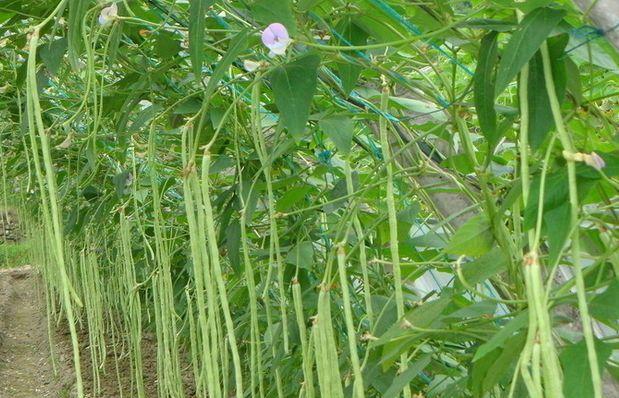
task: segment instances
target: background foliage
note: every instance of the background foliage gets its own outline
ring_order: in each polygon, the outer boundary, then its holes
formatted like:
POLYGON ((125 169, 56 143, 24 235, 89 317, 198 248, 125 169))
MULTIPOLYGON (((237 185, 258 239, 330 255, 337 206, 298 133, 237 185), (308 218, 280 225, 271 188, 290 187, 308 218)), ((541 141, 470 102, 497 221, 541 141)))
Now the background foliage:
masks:
POLYGON ((93 369, 77 369, 76 391, 81 394, 80 372, 113 372, 114 365, 105 352, 131 357, 134 396, 145 397, 141 350, 143 333, 156 336, 159 396, 325 396, 600 396, 617 375, 616 344, 619 259, 617 252, 618 122, 616 113, 619 54, 569 1, 430 1, 419 3, 391 0, 119 1, 118 16, 101 26, 99 16, 106 4, 90 1, 4 0, 0 5, 0 120, 3 197, 21 208, 33 238, 33 261, 40 265, 48 287, 50 317, 68 320, 76 351, 79 328, 88 332, 93 369), (284 56, 270 58, 259 33, 272 22, 284 23, 294 41, 284 56), (244 61, 260 62, 258 70, 247 70, 244 61))

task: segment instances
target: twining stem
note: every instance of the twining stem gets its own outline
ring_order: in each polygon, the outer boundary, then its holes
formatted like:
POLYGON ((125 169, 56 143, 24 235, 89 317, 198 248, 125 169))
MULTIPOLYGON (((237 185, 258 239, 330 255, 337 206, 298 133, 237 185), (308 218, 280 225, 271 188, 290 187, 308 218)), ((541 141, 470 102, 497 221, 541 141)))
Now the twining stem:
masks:
MULTIPOLYGON (((279 235, 277 224, 277 216, 275 208, 275 198, 273 189, 272 174, 272 160, 269 156, 266 141, 262 127, 262 116, 260 113, 260 101, 261 91, 260 76, 257 76, 252 92, 252 133, 254 137, 256 149, 263 167, 263 172, 267 189, 269 221, 271 238, 269 254, 269 272, 274 267, 277 271, 277 283, 279 295, 279 302, 282 327, 283 341, 283 348, 285 353, 289 352, 288 315, 286 309, 287 305, 284 276, 284 266, 280 248, 279 235)), ((263 296, 267 294, 267 290, 269 286, 270 279, 268 277, 263 296)))
MULTIPOLYGON (((562 397, 562 374, 552 338, 552 325, 548 311, 547 296, 544 292, 541 274, 542 271, 535 243, 535 231, 529 230, 527 236, 530 253, 524 255, 522 261, 525 286, 529 303, 529 328, 527 340, 521 356, 520 368, 527 388, 531 395, 542 395, 542 387, 536 366, 542 366, 542 380, 550 397, 562 397), (540 362, 534 358, 534 351, 538 350, 538 334, 539 336, 539 350, 542 354, 540 362), (530 377, 527 368, 530 364, 533 368, 534 378, 530 377)), ((528 63, 520 71, 519 82, 520 130, 518 145, 521 159, 520 166, 521 182, 524 206, 529 205, 529 195, 531 186, 529 164, 529 111, 528 92, 529 70, 528 63)), ((522 12, 517 11, 519 22, 524 18, 522 12)), ((517 218, 518 227, 521 219, 517 218)), ((540 217, 543 210, 539 210, 540 217)))
POLYGON ((344 394, 342 387, 337 354, 337 346, 335 341, 331 310, 330 288, 324 280, 320 288, 318 299, 318 309, 314 324, 313 330, 316 356, 316 365, 321 395, 322 397, 343 398, 344 394))
MULTIPOLYGON (((388 121, 383 117, 381 117, 379 123, 380 141, 387 174, 386 189, 386 199, 388 212, 389 230, 390 252, 392 260, 394 281, 395 299, 398 320, 404 316, 404 303, 399 251, 397 216, 395 202, 393 175, 393 164, 391 160, 391 152, 388 135, 388 121)), ((381 110, 386 111, 388 107, 389 97, 389 89, 384 81, 381 99, 381 110)), ((400 371, 402 372, 407 369, 408 356, 406 352, 402 352, 400 359, 400 371)), ((412 394, 408 385, 403 389, 405 398, 410 398, 412 394)))
MULTIPOLYGON (((240 162, 241 158, 238 140, 238 126, 235 130, 235 151, 239 181, 239 200, 241 209, 239 213, 243 261, 247 283, 247 287, 250 304, 250 339, 251 385, 251 393, 253 398, 257 387, 260 397, 264 398, 264 382, 262 368, 262 345, 259 324, 257 288, 254 273, 255 271, 250 258, 249 238, 247 234, 247 207, 242 190, 244 186, 244 182, 241 164, 240 162)), ((302 333, 301 339, 304 344, 304 337, 302 333)))
MULTIPOLYGON (((602 398, 601 377, 596 352, 591 318, 589 312, 583 275, 582 274, 579 235, 578 223, 579 209, 575 159, 567 157, 567 163, 570 209, 570 224, 572 232, 571 240, 572 246, 571 252, 575 279, 576 283, 578 304, 582 321, 583 332, 587 350, 594 393, 595 398, 602 398)), ((575 149, 571 139, 565 127, 561 113, 560 104, 556 93, 547 43, 545 42, 541 48, 545 82, 552 112, 558 135, 564 150, 570 153, 574 153, 575 149)))
POLYGON ((159 316, 157 322, 157 332, 160 338, 158 349, 160 354, 157 359, 159 377, 161 378, 161 387, 165 393, 183 397, 180 369, 180 359, 178 351, 178 337, 176 319, 177 315, 174 306, 171 267, 171 257, 168 243, 168 234, 162 214, 161 197, 157 171, 155 129, 154 120, 150 125, 148 139, 148 155, 149 173, 153 204, 153 226, 155 254, 156 274, 153 285, 153 295, 157 297, 155 308, 155 314, 159 316))
POLYGON ((134 376, 138 398, 145 398, 145 393, 142 360, 141 340, 142 338, 142 309, 139 292, 135 291, 135 287, 137 283, 135 272, 135 264, 133 259, 130 232, 130 225, 123 209, 120 215, 120 249, 122 254, 120 264, 123 270, 122 276, 122 280, 125 296, 123 299, 125 303, 127 323, 130 330, 130 342, 134 376))
MULTIPOLYGON (((188 137, 189 127, 184 127, 182 138, 182 156, 184 171, 183 185, 184 201, 190 240, 190 246, 193 265, 194 283, 194 293, 197 306, 197 319, 196 344, 199 340, 199 349, 195 349, 199 356, 194 360, 198 365, 196 385, 199 394, 208 391, 208 395, 216 398, 222 396, 220 385, 216 379, 219 375, 219 355, 211 352, 217 348, 216 338, 212 338, 215 329, 211 328, 213 318, 215 301, 212 284, 207 282, 212 279, 206 275, 210 274, 208 256, 206 249, 204 228, 200 228, 198 220, 204 218, 201 211, 202 203, 197 180, 197 174, 194 162, 189 160, 188 137), (208 291, 207 304, 204 298, 208 291), (207 307, 209 312, 207 317, 207 307)), ((193 311, 187 316, 194 317, 193 311)))
POLYGON ((337 249, 338 272, 340 277, 340 283, 342 292, 343 306, 348 337, 350 355, 353 369, 354 378, 353 397, 357 398, 361 398, 365 397, 364 390, 364 386, 357 347, 356 331, 353 322, 352 307, 346 269, 346 253, 343 245, 340 245, 337 249))
MULTIPOLYGON (((374 320, 374 314, 371 296, 371 289, 365 240, 366 239, 356 208, 353 215, 353 229, 358 239, 359 257, 359 263, 362 271, 363 281, 363 291, 365 303, 365 308, 371 330, 374 320)), ((347 194, 352 197, 355 193, 352 177, 352 173, 349 159, 347 159, 344 164, 344 171, 346 180, 347 194)))
POLYGON ((37 51, 40 32, 52 19, 64 9, 68 0, 62 0, 51 14, 32 30, 29 46, 29 56, 27 66, 27 93, 28 125, 33 148, 33 155, 38 160, 39 154, 36 145, 36 135, 38 134, 41 144, 47 187, 43 182, 41 166, 37 167, 37 176, 42 193, 48 190, 49 208, 43 195, 43 206, 46 218, 44 222, 47 232, 52 232, 49 236, 53 239, 54 245, 55 259, 58 263, 57 268, 60 274, 62 296, 70 329, 76 378, 76 390, 78 398, 84 395, 80 363, 79 344, 75 322, 75 318, 72 300, 81 307, 81 301, 73 289, 66 271, 66 267, 62 228, 60 220, 60 213, 54 168, 51 155, 48 132, 45 128, 39 98, 36 69, 37 51))
POLYGON ((209 170, 211 162, 211 154, 205 151, 203 155, 202 168, 202 193, 206 218, 207 236, 207 240, 211 262, 221 304, 227 331, 227 335, 233 361, 235 374, 236 391, 237 395, 244 395, 242 369, 234 325, 232 317, 223 273, 221 267, 215 227, 214 222, 214 216, 211 201, 209 174, 209 170))
POLYGON ((293 302, 298 326, 299 330, 302 354, 304 380, 303 385, 304 393, 304 397, 309 398, 315 398, 315 392, 313 372, 313 361, 311 347, 311 342, 308 341, 306 323, 304 315, 301 288, 298 279, 294 278, 292 282, 292 286, 293 302))
MULTIPOLYGON (((280 299, 280 312, 282 319, 282 331, 284 343, 284 350, 287 351, 288 347, 288 329, 287 312, 285 304, 285 296, 283 274, 283 265, 281 259, 281 254, 279 248, 279 240, 277 226, 277 221, 275 217, 275 206, 272 185, 270 161, 268 157, 262 129, 262 116, 260 111, 261 105, 261 85, 262 81, 261 74, 258 73, 251 88, 251 96, 252 100, 251 113, 251 133, 253 137, 255 147, 262 165, 264 175, 267 187, 269 206, 269 230, 271 235, 269 245, 269 258, 268 269, 262 295, 265 305, 268 328, 273 328, 273 321, 269 291, 273 270, 276 266, 278 274, 278 288, 280 299)), ((279 366, 276 366, 275 373, 276 384, 278 397, 283 397, 283 385, 279 366)), ((275 344, 270 344, 273 357, 277 356, 277 348, 275 344)))
MULTIPOLYGON (((538 384, 540 377, 529 378, 528 365, 532 366, 535 375, 537 371, 536 366, 542 366, 542 375, 541 379, 546 387, 547 395, 553 397, 562 397, 562 373, 558 361, 552 337, 552 326, 548 312, 543 286, 541 282, 541 265, 536 251, 531 251, 522 258, 524 279, 529 307, 529 332, 525 347, 522 353, 523 361, 521 365, 521 371, 530 395, 538 395, 543 388, 538 384), (540 350, 543 354, 540 362, 535 362, 532 354, 539 337, 540 350)), ((521 119, 520 124, 519 148, 521 157, 520 170, 524 205, 528 205, 530 189, 529 150, 528 140, 529 128, 528 86, 529 74, 528 64, 522 68, 520 75, 520 88, 519 95, 521 119)), ((535 232, 530 230, 527 235, 530 248, 534 244, 535 232)))

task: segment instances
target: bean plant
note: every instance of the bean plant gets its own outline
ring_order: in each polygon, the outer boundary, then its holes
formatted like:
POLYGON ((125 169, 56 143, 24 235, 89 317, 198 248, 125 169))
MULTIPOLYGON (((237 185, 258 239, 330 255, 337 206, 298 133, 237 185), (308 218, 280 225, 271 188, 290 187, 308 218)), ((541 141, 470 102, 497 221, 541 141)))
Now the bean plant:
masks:
POLYGON ((45 285, 51 346, 56 328, 69 330, 77 397, 100 395, 102 380, 117 377, 118 362, 129 361, 131 384, 123 386, 123 397, 147 398, 152 371, 159 397, 609 397, 618 395, 619 260, 618 237, 619 142, 618 138, 619 54, 602 27, 591 25, 589 14, 567 0, 548 1, 252 0, 5 0, 0 3, 0 160, 2 206, 18 208, 27 234, 30 261, 39 269, 45 285), (144 365, 146 350, 156 351, 155 370, 144 365))

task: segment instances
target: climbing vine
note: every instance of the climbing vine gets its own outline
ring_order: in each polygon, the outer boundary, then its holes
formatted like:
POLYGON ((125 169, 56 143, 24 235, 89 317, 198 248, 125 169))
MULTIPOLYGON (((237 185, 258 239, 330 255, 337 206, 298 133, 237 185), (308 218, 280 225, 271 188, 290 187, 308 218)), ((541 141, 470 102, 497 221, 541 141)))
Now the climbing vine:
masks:
POLYGON ((132 382, 126 396, 146 397, 143 357, 144 336, 152 335, 157 354, 156 370, 159 397, 403 397, 604 396, 612 393, 619 370, 616 356, 619 285, 619 257, 617 249, 619 149, 617 109, 619 54, 606 37, 610 31, 589 25, 588 15, 568 1, 432 1, 417 3, 389 0, 230 0, 126 0, 107 3, 89 0, 12 0, 0 5, 0 127, 3 206, 19 209, 31 248, 31 261, 40 269, 48 294, 50 325, 67 325, 72 340, 77 396, 101 394, 99 381, 122 358, 130 358, 132 382), (80 367, 80 351, 86 349, 92 366, 80 367), (84 372, 93 373, 93 386, 83 382, 84 372))

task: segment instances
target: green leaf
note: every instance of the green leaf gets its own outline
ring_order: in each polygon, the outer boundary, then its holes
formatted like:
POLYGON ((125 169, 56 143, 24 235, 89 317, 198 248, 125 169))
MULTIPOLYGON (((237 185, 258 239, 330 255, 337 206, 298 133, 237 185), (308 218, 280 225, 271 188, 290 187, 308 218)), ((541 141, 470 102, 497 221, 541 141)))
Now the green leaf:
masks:
POLYGON ((473 285, 483 282, 492 276, 505 270, 509 263, 509 257, 498 247, 494 247, 494 248, 476 260, 466 263, 462 265, 462 273, 465 280, 468 284, 473 285))
POLYGON ((570 58, 566 58, 566 75, 570 77, 567 80, 567 88, 574 98, 577 104, 581 104, 584 100, 582 89, 581 78, 579 68, 577 64, 570 58))
POLYGON ((308 11, 318 4, 325 1, 326 0, 299 0, 297 3, 297 7, 300 12, 304 12, 308 11))
MULTIPOLYGON (((337 67, 344 93, 349 94, 355 87, 363 68, 354 61, 364 54, 360 52, 352 52, 343 55, 343 62, 338 62, 337 67)), ((341 35, 338 41, 340 45, 354 45, 352 46, 364 45, 367 41, 368 36, 367 32, 352 22, 352 20, 349 15, 337 25, 336 29, 341 35)))
POLYGON ((68 42, 66 38, 62 38, 53 41, 48 44, 42 45, 39 52, 41 59, 51 74, 57 74, 63 59, 63 57, 67 49, 68 42))
MULTIPOLYGON (((529 62, 529 76, 527 84, 528 88, 527 92, 528 96, 529 120, 529 142, 534 150, 539 148, 542 144, 548 133, 554 126, 554 121, 546 87, 542 57, 541 53, 539 50, 529 62)), ((548 39, 548 47, 554 84, 559 102, 563 102, 565 96, 567 76, 564 55, 564 51, 569 39, 567 33, 548 39)))
POLYGON ((447 320, 455 319, 476 318, 483 316, 492 316, 496 312, 497 304, 495 301, 485 300, 483 301, 475 302, 457 310, 446 315, 444 319, 447 320))
POLYGON ((447 239, 446 235, 442 233, 438 233, 432 230, 428 230, 425 234, 406 239, 407 243, 415 247, 424 248, 437 248, 441 249, 445 247, 447 243, 447 239))
POLYGON ((411 98, 403 97, 390 96, 390 101, 392 101, 394 106, 399 107, 411 111, 411 113, 417 116, 427 116, 438 121, 443 122, 448 121, 445 115, 438 106, 433 103, 411 98))
POLYGON ((376 295, 371 295, 372 308, 379 314, 374 326, 374 333, 379 336, 387 332, 392 325, 397 321, 397 309, 394 301, 384 296, 376 295))
MULTIPOLYGON (((549 6, 552 2, 553 4, 553 0, 528 0, 524 2, 520 2, 516 3, 516 7, 525 13, 531 12, 531 11, 540 7, 544 7, 549 6)), ((510 3, 510 7, 514 7, 514 2, 508 2, 510 3)))
POLYGON ((253 18, 265 25, 277 22, 283 24, 287 29, 291 35, 295 35, 297 30, 296 21, 292 9, 292 4, 291 0, 257 0, 250 6, 253 18))
MULTIPOLYGON (((563 383, 565 398, 572 398, 593 397, 593 388, 586 344, 583 339, 579 342, 571 345, 564 348, 560 355, 560 359, 564 373, 563 383)), ((599 369, 603 369, 604 364, 607 360, 612 352, 612 347, 595 339, 595 348, 597 355, 599 369)))
POLYGON ((131 181, 132 175, 130 171, 127 170, 117 174, 113 177, 113 182, 116 190, 116 194, 118 198, 122 198, 127 193, 127 189, 131 181))
POLYGON ((147 125, 153 118, 157 116, 162 109, 161 105, 153 104, 144 109, 139 112, 131 125, 128 129, 128 132, 134 133, 139 131, 147 125))
POLYGON ((337 65, 337 69, 341 82, 343 91, 347 96, 356 86, 360 75, 364 68, 351 62, 339 62, 337 65))
POLYGON ((2 12, 0 12, 0 24, 1 24, 14 17, 15 15, 14 13, 2 12))
POLYGON ((401 392, 404 388, 406 386, 410 384, 414 378, 418 376, 421 371, 428 366, 431 361, 431 354, 424 354, 418 359, 409 365, 407 369, 396 377, 393 382, 389 388, 382 396, 385 398, 392 398, 399 397, 401 392))
POLYGON ((214 0, 190 0, 189 13, 189 31, 188 35, 190 59, 192 64, 194 74, 197 80, 201 80, 201 75, 203 60, 203 46, 205 34, 206 18, 207 9, 214 3, 214 0))
POLYGON ((157 35, 154 50, 157 55, 162 59, 167 60, 176 56, 180 52, 182 48, 179 40, 175 39, 175 35, 173 33, 165 31, 160 31, 157 35))
MULTIPOLYGON (((422 328, 431 328, 436 326, 442 316, 442 313, 452 301, 452 296, 444 289, 440 298, 436 300, 426 302, 405 314, 403 318, 415 326, 422 328)), ((369 346, 374 347, 383 345, 403 335, 410 334, 411 331, 402 327, 402 318, 396 322, 377 340, 372 342, 369 346)))
POLYGON ((474 363, 472 372, 473 386, 473 395, 479 397, 484 396, 484 392, 491 390, 496 384, 500 382, 502 377, 507 373, 509 369, 515 366, 526 340, 526 333, 520 332, 508 339, 502 347, 499 354, 492 361, 488 362, 484 360, 478 361, 474 363))
POLYGON ((285 260, 287 264, 293 265, 296 267, 307 269, 311 269, 313 265, 314 261, 314 248, 312 242, 308 241, 300 242, 289 251, 285 260))
POLYGON ((213 175, 218 174, 229 168, 233 167, 237 164, 233 158, 226 156, 216 156, 209 169, 209 174, 213 175))
POLYGON ((289 133, 298 141, 302 138, 309 115, 310 109, 317 86, 317 73, 320 62, 320 57, 315 54, 309 54, 289 63, 274 69, 270 74, 270 80, 275 98, 275 102, 279 110, 281 119, 283 126, 287 128, 289 133))
POLYGON ((480 214, 470 219, 457 230, 445 250, 447 253, 455 255, 465 255, 475 257, 482 256, 491 250, 494 242, 494 239, 490 222, 485 215, 480 214))
POLYGON ((452 169, 460 173, 465 174, 473 173, 475 170, 474 165, 467 153, 460 153, 446 158, 441 161, 441 165, 448 168, 452 169))
POLYGON ((497 137, 497 120, 494 97, 495 85, 495 74, 494 72, 498 56, 497 47, 498 32, 491 32, 482 39, 478 59, 478 63, 474 78, 474 100, 480 126, 482 132, 489 144, 490 148, 494 148, 500 137, 497 137))
POLYGON ((617 51, 610 43, 605 40, 595 40, 581 46, 576 46, 570 53, 574 58, 581 62, 590 63, 599 67, 616 73, 619 72, 619 56, 617 55, 617 51))
POLYGON ((307 194, 315 188, 309 185, 305 185, 303 186, 296 186, 291 189, 286 191, 277 201, 276 206, 277 211, 282 212, 286 212, 306 197, 307 194))
POLYGON ((227 226, 226 231, 226 240, 227 256, 234 271, 238 273, 241 269, 241 228, 239 220, 235 219, 227 226))
POLYGON ((248 32, 244 30, 238 33, 232 40, 227 52, 215 68, 209 80, 205 89, 204 98, 207 98, 207 101, 210 101, 210 97, 215 91, 218 84, 234 61, 238 58, 239 54, 247 48, 247 42, 248 32))
POLYGON ((549 254, 548 263, 554 265, 558 258, 570 234, 571 216, 570 205, 568 201, 559 206, 546 212, 543 215, 544 224, 546 227, 546 232, 548 237, 549 249, 549 254))
MULTIPOLYGON (((546 180, 544 194, 544 204, 543 209, 544 213, 563 205, 569 201, 569 188, 567 170, 563 167, 547 175, 546 180)), ((529 198, 524 213, 524 225, 525 230, 532 229, 535 225, 539 208, 538 206, 541 184, 541 177, 538 173, 532 180, 529 198)), ((577 184, 578 198, 580 202, 585 198, 596 184, 600 176, 596 170, 584 164, 578 164, 576 171, 578 179, 577 184)), ((608 175, 608 162, 605 171, 608 175)))
POLYGON ((510 31, 515 28, 515 24, 507 21, 498 20, 490 19, 476 18, 472 18, 462 24, 462 26, 473 29, 477 29, 490 30, 498 32, 505 32, 510 31))
POLYGON ((511 337, 516 332, 528 324, 528 312, 526 310, 512 319, 506 324, 500 328, 496 334, 489 340, 478 348, 473 358, 473 362, 476 362, 494 350, 499 347, 504 346, 505 341, 511 337))
POLYGON ((450 292, 444 290, 440 298, 436 300, 426 302, 406 314, 394 324, 377 340, 371 343, 370 347, 375 347, 382 346, 381 365, 383 371, 387 371, 397 360, 402 352, 408 351, 422 333, 402 326, 405 319, 409 323, 420 328, 440 328, 444 325, 442 313, 452 302, 452 297, 450 292))
POLYGON ((354 124, 352 119, 347 116, 334 116, 320 120, 319 124, 324 133, 334 142, 338 150, 344 155, 348 155, 352 146, 353 135, 354 131, 354 124))
POLYGON ((595 318, 608 324, 612 327, 616 328, 619 322, 619 282, 614 279, 605 291, 594 298, 589 305, 589 309, 591 313, 595 318))
MULTIPOLYGON (((404 29, 399 32, 393 24, 385 24, 383 20, 375 17, 376 9, 371 6, 367 8, 366 13, 357 14, 353 15, 353 19, 354 23, 366 32, 374 39, 378 42, 386 42, 396 40, 403 37, 399 34, 403 33, 404 29)), ((360 3, 370 3, 365 1, 360 3)))
MULTIPOLYGON (((544 198, 544 205, 543 210, 545 213, 564 204, 568 200, 569 188, 567 172, 563 170, 559 170, 546 176, 545 189, 543 194, 544 198)), ((539 209, 538 205, 541 186, 541 177, 538 175, 532 180, 529 198, 524 213, 524 226, 526 230, 534 227, 539 209)))
POLYGON ((520 24, 518 29, 512 36, 502 53, 502 57, 497 70, 496 91, 495 95, 499 95, 519 72, 522 68, 533 56, 547 37, 563 18, 565 14, 565 11, 547 8, 538 8, 527 14, 520 24))
POLYGON ((68 15, 68 30, 67 34, 68 42, 68 53, 70 62, 73 70, 77 70, 81 67, 78 61, 81 54, 80 53, 83 48, 82 25, 83 20, 93 0, 74 0, 69 2, 68 3, 69 12, 68 15))
POLYGON ((342 207, 346 204, 345 199, 348 193, 347 186, 345 178, 340 178, 335 183, 332 189, 327 192, 327 198, 330 201, 323 206, 323 210, 328 213, 330 213, 342 207))
POLYGON ((497 348, 477 362, 474 362, 470 370, 470 374, 469 378, 470 388, 474 397, 484 397, 483 388, 485 376, 492 371, 491 369, 494 363, 498 358, 501 352, 500 348, 497 348))
POLYGON ((194 98, 190 98, 185 100, 178 105, 174 109, 173 114, 178 115, 194 114, 199 111, 201 107, 201 103, 198 99, 194 98))

